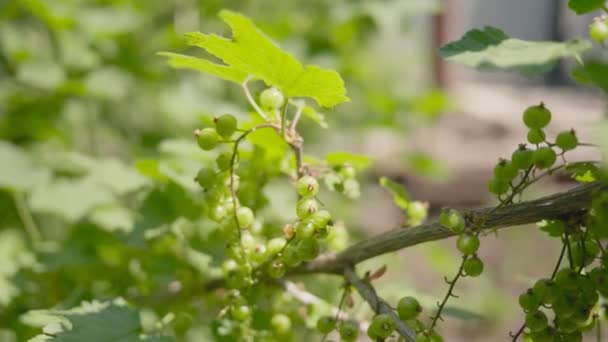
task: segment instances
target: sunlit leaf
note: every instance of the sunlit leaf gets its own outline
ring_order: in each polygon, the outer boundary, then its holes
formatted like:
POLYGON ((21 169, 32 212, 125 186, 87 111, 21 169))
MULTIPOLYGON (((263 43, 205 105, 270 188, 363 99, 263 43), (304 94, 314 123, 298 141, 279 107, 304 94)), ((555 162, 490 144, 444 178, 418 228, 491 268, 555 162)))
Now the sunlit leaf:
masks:
POLYGON ((0 160, 3 164, 0 168, 0 188, 8 189, 14 191, 25 191, 37 186, 45 184, 50 180, 51 174, 50 170, 42 166, 35 165, 27 153, 21 149, 7 142, 0 141, 0 160))
POLYGON ((579 15, 591 12, 602 8, 605 4, 606 0, 569 0, 568 7, 579 15))
POLYGON ((386 177, 381 177, 379 181, 380 185, 389 191, 393 195, 393 199, 396 205, 405 210, 409 203, 411 197, 407 191, 402 184, 397 183, 386 177))
POLYGON ((328 163, 333 166, 338 166, 348 164, 356 168, 361 170, 366 168, 370 165, 372 161, 371 157, 363 155, 350 153, 351 152, 340 151, 342 152, 334 152, 326 154, 325 158, 328 163))

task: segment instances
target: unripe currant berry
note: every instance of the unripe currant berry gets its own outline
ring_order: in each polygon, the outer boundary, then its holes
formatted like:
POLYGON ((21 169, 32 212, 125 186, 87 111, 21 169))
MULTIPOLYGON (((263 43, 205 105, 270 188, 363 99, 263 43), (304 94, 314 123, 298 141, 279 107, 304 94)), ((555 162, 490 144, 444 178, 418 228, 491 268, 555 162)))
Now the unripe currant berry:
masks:
POLYGON ((392 316, 388 314, 382 313, 384 314, 379 314, 374 317, 371 322, 368 329, 368 334, 369 334, 382 339, 386 338, 392 334, 396 327, 396 323, 392 316))
POLYGON ((342 341, 349 342, 355 341, 357 339, 359 332, 359 327, 357 322, 352 320, 346 320, 341 323, 339 327, 339 334, 342 341))
POLYGON ((589 34, 592 39, 599 43, 603 43, 608 37, 608 20, 604 17, 599 18, 595 18, 593 22, 589 28, 589 34))
POLYGON ((222 137, 226 139, 230 138, 233 135, 237 128, 237 119, 233 115, 229 114, 224 114, 214 119, 216 126, 216 130, 218 134, 222 137))
POLYGON ((260 103, 264 108, 271 109, 278 109, 283 105, 284 101, 284 97, 282 93, 277 88, 272 87, 264 90, 260 95, 260 103))
POLYGON ((484 265, 482 261, 476 256, 478 255, 473 255, 473 256, 465 260, 463 267, 464 271, 468 276, 475 277, 479 276, 483 271, 484 269, 484 265))
POLYGON ((289 246, 283 250, 281 257, 281 259, 285 264, 286 265, 290 267, 294 267, 298 265, 302 262, 302 260, 297 251, 296 247, 292 246, 289 246))
POLYGON ((198 130, 194 133, 197 135, 197 141, 200 148, 207 151, 215 148, 219 142, 220 138, 215 129, 211 128, 203 128, 202 130, 198 130))
POLYGON ((578 140, 577 138, 574 130, 569 130, 571 131, 567 131, 559 133, 556 138, 556 145, 560 148, 565 151, 572 150, 576 148, 578 144, 578 140))
POLYGON ((532 312, 536 310, 540 305, 540 300, 533 290, 531 288, 519 296, 518 300, 520 307, 521 307, 527 312, 532 312))
POLYGON ((291 322, 290 318, 286 315, 282 314, 275 314, 271 319, 271 325, 273 329, 276 334, 283 335, 289 332, 291 328, 291 322))
POLYGON ((411 201, 407 206, 407 215, 411 225, 416 225, 422 223, 427 216, 427 208, 428 204, 423 202, 417 201, 411 201))
POLYGON ((307 220, 312 223, 315 228, 318 229, 323 228, 330 224, 331 220, 331 215, 328 210, 321 209, 323 210, 319 210, 310 216, 309 216, 307 220))
POLYGON ((216 166, 217 164, 219 170, 222 171, 226 171, 231 168, 230 167, 232 159, 232 154, 228 152, 224 152, 220 154, 219 154, 217 158, 216 159, 216 166))
POLYGON ((551 112, 546 108, 542 102, 540 104, 528 107, 524 112, 523 116, 523 120, 527 127, 531 129, 540 129, 546 126, 550 122, 551 118, 551 112))
POLYGON ((513 179, 518 175, 518 168, 513 165, 509 160, 501 159, 496 165, 494 169, 494 175, 495 179, 503 180, 509 182, 513 179))
POLYGON ((244 321, 248 319, 251 315, 251 310, 249 306, 245 305, 237 305, 232 307, 230 312, 231 312, 232 317, 236 319, 238 321, 244 321))
POLYGON ((537 311, 526 314, 525 321, 526 326, 533 332, 538 332, 544 330, 547 326, 548 320, 545 314, 542 311, 538 310, 537 311))
POLYGON ((545 141, 546 136, 543 130, 541 129, 530 129, 527 135, 527 140, 532 144, 539 144, 545 141))
POLYGON ((318 331, 322 333, 322 334, 326 334, 334 330, 336 326, 336 321, 334 317, 328 316, 324 316, 320 318, 319 318, 316 325, 318 331))
POLYGON ((212 169, 208 168, 203 168, 198 171, 196 178, 197 183, 203 188, 206 189, 212 188, 216 181, 216 177, 215 173, 212 169))
POLYGON ((413 319, 417 317, 422 311, 422 307, 419 303, 416 298, 407 296, 400 299, 397 306, 397 312, 401 320, 405 321, 413 319))
POLYGON ((461 213, 454 209, 448 208, 444 208, 441 213, 439 220, 441 225, 449 229, 455 233, 459 234, 464 231, 465 225, 465 220, 461 213))
POLYGON ((319 185, 317 181, 314 177, 310 176, 303 176, 297 181, 296 186, 298 192, 303 198, 313 197, 316 195, 319 189, 319 185))
POLYGON ((316 239, 312 238, 306 238, 308 239, 303 239, 298 242, 296 246, 296 250, 298 255, 302 260, 307 261, 311 260, 315 258, 319 255, 320 251, 320 247, 319 243, 316 239))
POLYGON ((267 271, 268 275, 273 278, 277 279, 282 278, 286 271, 286 268, 284 262, 280 260, 273 260, 268 266, 267 271))
POLYGON ((267 259, 268 255, 267 249, 265 245, 263 244, 257 244, 252 250, 250 256, 251 260, 259 264, 263 263, 267 259))
POLYGON ((457 247, 463 254, 467 255, 471 255, 476 253, 479 248, 480 242, 479 238, 476 236, 468 233, 464 233, 458 237, 457 242, 457 247))
POLYGON ((302 239, 309 238, 313 237, 313 236, 315 232, 315 227, 312 222, 308 221, 310 220, 306 220, 304 221, 300 221, 296 226, 296 235, 297 237, 302 239))
POLYGON ((268 241, 267 246, 267 252, 269 256, 273 256, 280 252, 283 249, 287 242, 284 238, 280 237, 276 237, 268 241))
POLYGON ((238 222, 241 228, 249 228, 253 223, 255 218, 253 213, 251 209, 245 206, 237 208, 236 214, 238 222))
POLYGON ((297 215, 300 220, 304 220, 319 209, 319 205, 317 201, 315 199, 311 198, 304 198, 299 200, 296 207, 296 211, 297 215))
POLYGON ((522 170, 527 169, 533 164, 533 151, 526 148, 526 144, 520 144, 518 149, 514 152, 511 157, 513 166, 517 168, 522 170))
POLYGON ((556 153, 551 148, 547 147, 541 147, 535 151, 533 156, 534 164, 537 168, 542 169, 548 168, 552 166, 555 162, 557 158, 556 153))
POLYGON ((502 179, 498 179, 494 178, 489 180, 488 185, 488 191, 493 194, 497 195, 501 195, 506 193, 508 192, 510 188, 510 183, 502 179))

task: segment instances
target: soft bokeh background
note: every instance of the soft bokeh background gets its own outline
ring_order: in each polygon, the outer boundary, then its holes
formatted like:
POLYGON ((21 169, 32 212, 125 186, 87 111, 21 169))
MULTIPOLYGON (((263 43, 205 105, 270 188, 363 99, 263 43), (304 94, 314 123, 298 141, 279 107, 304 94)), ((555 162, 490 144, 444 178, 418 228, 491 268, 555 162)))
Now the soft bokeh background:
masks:
MULTIPOLYGON (((248 108, 237 86, 192 72, 175 72, 155 53, 165 50, 198 53, 184 45, 180 34, 190 31, 228 33, 215 14, 222 8, 234 9, 252 18, 267 34, 302 61, 338 70, 345 80, 351 102, 324 113, 329 129, 322 129, 311 121, 302 122, 307 154, 320 155, 342 149, 371 156, 374 164, 361 177, 361 197, 347 201, 326 193, 326 204, 347 224, 352 241, 396 227, 404 218, 388 193, 377 184, 381 175, 402 182, 415 198, 430 203, 432 217, 443 206, 463 208, 492 204, 485 186, 498 157, 508 157, 527 134, 520 117, 524 108, 543 100, 555 115, 549 135, 575 126, 581 141, 593 142, 593 129, 605 113, 605 99, 593 90, 574 85, 569 76, 570 65, 562 64, 544 77, 527 78, 509 73, 483 73, 440 62, 436 48, 472 28, 488 24, 501 28, 515 38, 538 40, 562 40, 584 35, 591 16, 578 17, 566 9, 565 1, 480 1, 320 0, 298 1, 256 0, 129 0, 0 0, 0 173, 18 184, 0 184, 0 321, 0 341, 16 341, 36 334, 18 318, 31 308, 69 308, 84 300, 115 293, 121 283, 137 282, 137 289, 126 289, 122 296, 137 299, 156 287, 172 283, 167 270, 192 278, 192 269, 175 268, 180 261, 210 277, 209 246, 175 247, 175 237, 150 245, 142 244, 146 234, 164 234, 197 214, 196 186, 191 181, 199 161, 213 158, 196 150, 190 133, 213 115, 229 112, 245 119, 248 108), (46 242, 35 259, 28 249, 22 227, 30 212, 47 239, 64 242, 60 245, 46 242), (159 166, 158 180, 171 180, 165 187, 141 193, 153 181, 140 175, 151 165, 159 166), (153 231, 135 223, 140 215, 151 215, 153 223, 172 222, 153 231), (149 248, 158 251, 156 259, 144 259, 149 248), (43 301, 27 293, 44 293, 43 301), (143 202, 142 212, 133 209, 143 202)), ((486 271, 479 279, 462 281, 440 328, 448 341, 507 341, 509 331, 519 328, 522 318, 515 297, 535 280, 550 273, 559 246, 529 226, 502 231, 483 240, 480 256, 486 261, 486 271)), ((421 245, 362 263, 360 271, 388 264, 388 274, 377 282, 378 292, 394 303, 403 295, 416 294, 430 312, 446 289, 442 276, 455 273, 460 259, 452 240, 421 245)), ((288 184, 271 183, 266 194, 275 200, 266 215, 279 217, 292 208, 295 198, 284 199, 288 184)), ((308 285, 311 292, 339 299, 338 279, 321 275, 308 285)), ((568 177, 556 177, 530 190, 529 197, 573 186, 568 177)), ((207 333, 203 324, 188 335, 191 341, 204 340, 207 333)), ((598 159, 592 150, 581 150, 573 160, 598 159)), ((358 298, 352 312, 363 316, 370 311, 358 298)), ((141 315, 154 323, 162 313, 149 310, 141 315)))

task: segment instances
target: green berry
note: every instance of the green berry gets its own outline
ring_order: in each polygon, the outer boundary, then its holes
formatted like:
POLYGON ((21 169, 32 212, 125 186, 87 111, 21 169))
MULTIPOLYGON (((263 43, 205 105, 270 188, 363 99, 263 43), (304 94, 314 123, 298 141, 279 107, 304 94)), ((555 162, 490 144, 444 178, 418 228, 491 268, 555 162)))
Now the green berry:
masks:
POLYGON ((209 216, 213 221, 217 222, 221 222, 227 215, 227 211, 223 205, 217 205, 210 209, 209 216))
POLYGON ((216 181, 216 177, 215 172, 211 169, 207 168, 203 168, 198 171, 196 178, 197 183, 203 188, 206 189, 212 188, 216 181))
POLYGON ((560 132, 556 138, 556 145, 560 148, 565 151, 572 150, 576 148, 578 144, 578 140, 577 138, 574 130, 569 130, 571 131, 560 132))
POLYGON ((553 280, 547 279, 538 279, 532 288, 535 295, 542 303, 547 304, 551 304, 556 298, 558 294, 558 291, 553 280))
POLYGON ((301 221, 296 225, 296 229, 295 231, 297 236, 302 239, 306 238, 310 238, 314 235, 315 231, 315 227, 313 223, 308 220, 304 220, 306 221, 301 221))
POLYGON ((290 318, 286 315, 282 314, 275 314, 271 319, 271 325, 275 333, 281 335, 285 334, 289 332, 291 328, 291 322, 290 318))
POLYGON ((294 267, 300 264, 302 261, 301 257, 300 257, 296 248, 292 246, 288 246, 282 253, 281 258, 285 264, 286 265, 290 267, 294 267))
POLYGON ((342 322, 339 327, 339 332, 341 340, 347 342, 351 342, 356 340, 358 336, 359 332, 359 327, 357 322, 352 320, 348 320, 342 322))
POLYGON ((530 130, 527 135, 527 140, 532 144, 539 144, 545 141, 546 136, 543 130, 539 129, 530 129, 530 130))
POLYGON ((494 173, 495 179, 503 180, 508 182, 515 178, 518 174, 518 168, 513 165, 510 161, 502 159, 497 164, 494 169, 494 173))
POLYGON ((177 313, 173 321, 172 322, 173 328, 177 335, 182 336, 190 329, 193 324, 194 320, 192 316, 189 314, 182 312, 178 312, 180 313, 177 313))
POLYGON ((522 144, 511 156, 512 163, 515 168, 523 170, 529 168, 533 163, 533 151, 526 148, 525 144, 522 144))
POLYGON ((251 260, 258 263, 262 263, 267 259, 268 255, 267 249, 265 245, 261 244, 257 244, 253 249, 250 254, 250 256, 251 260))
POLYGON ((396 323, 392 316, 388 314, 382 313, 384 314, 379 314, 374 317, 371 322, 368 329, 369 333, 368 333, 380 338, 386 338, 392 334, 396 327, 396 323))
POLYGON ((538 310, 537 311, 526 314, 525 321, 526 326, 533 332, 538 332, 544 330, 547 326, 548 320, 545 314, 542 311, 538 310))
POLYGON ((323 210, 319 210, 308 217, 307 221, 311 222, 316 229, 323 228, 330 224, 331 220, 331 215, 327 210, 321 209, 323 210))
POLYGON ((249 306, 245 305, 235 305, 237 306, 232 307, 231 312, 232 317, 239 321, 244 321, 248 319, 251 315, 251 310, 249 306))
POLYGON ((272 256, 277 254, 278 253, 283 249, 287 242, 284 238, 280 237, 276 237, 268 241, 267 246, 267 251, 268 255, 272 256))
POLYGON ((608 37, 608 23, 606 19, 600 18, 596 18, 590 26, 589 29, 589 34, 592 39, 599 43, 603 43, 608 37))
POLYGON ((319 185, 317 181, 314 177, 308 176, 303 176, 297 181, 296 186, 298 192, 301 196, 306 198, 309 197, 314 197, 317 193, 319 189, 319 185))
POLYGON ((524 112, 523 116, 523 120, 526 126, 532 129, 539 129, 544 127, 550 122, 551 118, 551 112, 545 107, 543 103, 539 103, 541 104, 528 107, 524 112))
POLYGON ((458 234, 464 231, 465 225, 465 220, 458 210, 448 208, 444 208, 441 213, 439 219, 441 226, 445 227, 458 234))
POLYGON ((532 312, 536 310, 539 306, 540 304, 540 300, 533 290, 533 289, 530 288, 524 293, 519 296, 518 301, 520 306, 527 312, 532 312))
POLYGON ((491 193, 496 195, 500 195, 504 194, 508 192, 510 188, 510 184, 509 182, 502 179, 498 179, 494 178, 489 180, 488 185, 488 191, 491 193))
POLYGON ((249 228, 253 223, 255 218, 253 213, 251 209, 247 207, 239 207, 236 212, 237 219, 239 224, 241 228, 249 228))
POLYGON ((207 151, 215 148, 219 142, 220 138, 215 129, 211 128, 204 128, 201 130, 197 131, 197 141, 200 148, 207 151))
POLYGON ((482 261, 475 255, 474 256, 465 260, 463 267, 464 271, 468 276, 475 277, 479 276, 483 271, 484 267, 484 265, 482 261))
POLYGON ((296 212, 298 217, 302 220, 306 219, 308 217, 312 214, 318 211, 319 207, 318 203, 315 199, 311 198, 303 198, 298 201, 296 208, 296 212))
POLYGON ((467 255, 471 255, 476 253, 479 248, 480 244, 480 240, 477 236, 470 234, 466 233, 459 236, 457 240, 457 247, 463 254, 467 255))
POLYGON ((226 171, 231 168, 230 167, 232 159, 232 154, 228 152, 222 152, 216 159, 216 163, 220 171, 226 171))
POLYGON ((427 204, 419 201, 413 201, 408 204, 407 209, 407 214, 411 225, 416 225, 422 223, 427 216, 427 204))
POLYGON ((230 138, 233 135, 237 128, 237 119, 233 115, 227 114, 223 114, 215 119, 216 129, 217 133, 222 137, 226 139, 230 138))
POLYGON ((537 168, 542 169, 548 168, 552 166, 555 162, 557 157, 555 152, 551 148, 547 147, 543 147, 535 150, 533 156, 534 164, 537 168))
POLYGON ((296 246, 296 250, 299 257, 303 260, 307 261, 311 260, 315 258, 319 255, 320 251, 320 246, 318 240, 311 238, 303 239, 298 242, 296 246))
POLYGON ((285 263, 279 260, 274 260, 268 265, 267 272, 270 277, 277 279, 282 278, 286 271, 285 263))
POLYGON ((397 306, 397 312, 401 320, 407 321, 415 318, 422 312, 422 308, 416 298, 407 296, 400 299, 397 306))
POLYGON ((326 334, 334 330, 336 326, 336 321, 334 317, 328 316, 324 316, 320 318, 319 318, 316 325, 318 331, 323 334, 326 334))
POLYGON ((283 105, 284 101, 284 97, 282 93, 276 88, 272 87, 273 88, 268 88, 263 91, 260 95, 260 103, 264 108, 271 109, 275 109, 279 108, 283 105))

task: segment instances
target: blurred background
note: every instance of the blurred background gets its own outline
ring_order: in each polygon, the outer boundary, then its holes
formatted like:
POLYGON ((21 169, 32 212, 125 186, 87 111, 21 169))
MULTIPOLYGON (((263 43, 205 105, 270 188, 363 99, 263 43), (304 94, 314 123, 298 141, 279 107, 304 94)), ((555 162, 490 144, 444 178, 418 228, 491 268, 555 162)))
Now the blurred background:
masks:
MULTIPOLYGON (((328 130, 308 120, 301 124, 307 154, 321 156, 327 152, 341 150, 369 155, 374 162, 360 177, 360 197, 347 201, 328 193, 324 199, 349 230, 350 242, 397 227, 404 219, 389 193, 377 184, 382 175, 402 183, 415 199, 430 203, 432 217, 443 206, 467 208, 492 204, 486 184, 499 157, 508 157, 525 138, 526 130, 520 118, 525 107, 543 101, 554 113, 549 135, 575 127, 581 142, 594 141, 594 127, 604 118, 607 103, 596 91, 575 85, 570 76, 571 65, 561 64, 543 77, 528 78, 510 73, 483 73, 442 62, 437 55, 438 46, 461 37, 469 29, 491 24, 515 38, 534 40, 563 40, 585 36, 592 16, 577 16, 567 9, 566 1, 430 0, 319 0, 297 1, 255 0, 0 0, 0 261, 0 341, 20 341, 35 334, 21 316, 30 309, 74 306, 82 300, 118 293, 135 299, 171 282, 171 273, 194 278, 194 270, 210 277, 217 274, 211 267, 204 240, 197 248, 175 246, 171 238, 147 244, 148 237, 187 224, 197 215, 197 187, 191 180, 202 161, 215 159, 197 149, 191 132, 214 115, 228 112, 245 119, 248 107, 236 86, 201 74, 172 71, 156 53, 160 51, 199 52, 185 46, 180 35, 190 31, 230 33, 216 15, 223 7, 247 14, 269 36, 302 61, 338 70, 344 79, 351 101, 323 114, 328 130), (22 228, 35 222, 48 240, 34 256, 22 228), (137 289, 117 290, 121 283, 138 282, 137 289), (158 254, 146 260, 150 248, 158 254)), ((559 246, 536 230, 521 227, 485 237, 480 253, 488 270, 479 279, 461 281, 441 329, 447 341, 502 341, 521 324, 522 316, 515 299, 534 280, 550 273, 559 246)), ((406 294, 416 294, 430 312, 447 289, 442 276, 455 274, 460 258, 452 240, 425 244, 366 262, 359 271, 389 264, 388 274, 377 282, 379 292, 393 303, 406 294)), ((295 199, 279 201, 288 184, 270 184, 266 192, 273 205, 266 215, 281 218, 281 213, 293 207, 295 199)), ((554 178, 531 189, 529 197, 572 187, 568 176, 554 178)), ((337 279, 321 275, 309 289, 337 297, 337 279)), ((599 159, 590 148, 575 152, 571 160, 599 159)), ((189 334, 193 342, 205 336, 202 328, 189 334)), ((359 300, 352 312, 367 312, 367 306, 359 300)), ((153 322, 160 313, 151 310, 143 315, 153 322)))

